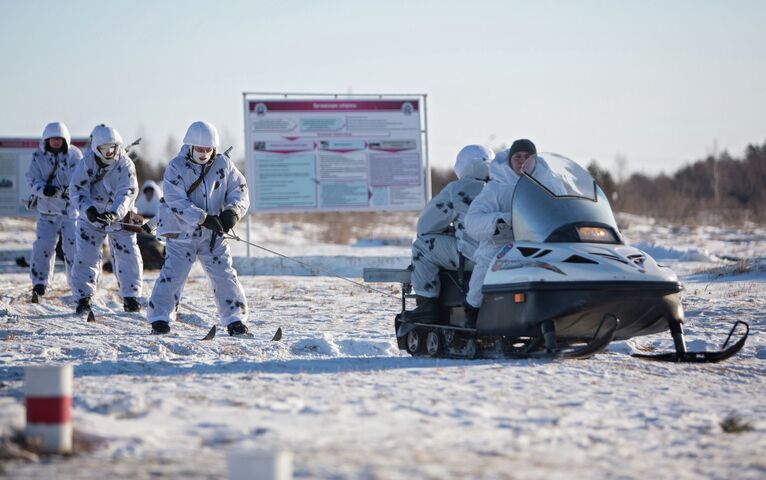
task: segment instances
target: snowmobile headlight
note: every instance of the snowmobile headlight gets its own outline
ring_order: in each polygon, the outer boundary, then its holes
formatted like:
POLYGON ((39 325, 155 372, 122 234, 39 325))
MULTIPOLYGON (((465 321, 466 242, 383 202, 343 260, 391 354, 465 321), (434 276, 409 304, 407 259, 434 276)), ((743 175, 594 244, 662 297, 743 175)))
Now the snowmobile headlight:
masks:
POLYGON ((617 243, 614 233, 609 229, 601 227, 577 227, 577 232, 581 241, 586 242, 611 243, 617 243))

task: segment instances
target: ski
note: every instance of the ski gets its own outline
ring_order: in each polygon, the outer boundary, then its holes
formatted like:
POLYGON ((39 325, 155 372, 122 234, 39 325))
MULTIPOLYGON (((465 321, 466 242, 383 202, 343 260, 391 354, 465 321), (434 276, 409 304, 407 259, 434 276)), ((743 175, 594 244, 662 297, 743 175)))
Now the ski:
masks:
POLYGON ((214 325, 209 331, 201 340, 202 341, 207 341, 212 340, 215 336, 217 332, 217 327, 214 325))
MULTIPOLYGON (((200 341, 207 341, 212 340, 215 338, 217 331, 217 327, 214 325, 203 338, 200 339, 200 341)), ((279 327, 272 337, 271 341, 280 341, 283 335, 281 327, 279 327)), ((245 334, 232 336, 235 338, 256 338, 250 333, 245 334)))
POLYGON ((507 352, 504 354, 506 358, 515 359, 586 359, 606 349, 611 341, 613 340, 616 329, 616 325, 602 334, 591 339, 588 343, 581 346, 561 348, 551 351, 543 350, 532 352, 507 352))
POLYGON ((656 354, 633 354, 630 356, 641 359, 652 361, 679 363, 716 363, 728 359, 740 351, 744 346, 749 334, 749 324, 743 321, 736 321, 730 331, 721 349, 717 351, 704 351, 698 352, 680 351, 656 354), (735 342, 727 348, 732 337, 739 325, 743 325, 745 329, 744 334, 735 342))
POLYGON ((282 331, 281 327, 279 327, 272 338, 271 341, 280 341, 282 338, 282 331))

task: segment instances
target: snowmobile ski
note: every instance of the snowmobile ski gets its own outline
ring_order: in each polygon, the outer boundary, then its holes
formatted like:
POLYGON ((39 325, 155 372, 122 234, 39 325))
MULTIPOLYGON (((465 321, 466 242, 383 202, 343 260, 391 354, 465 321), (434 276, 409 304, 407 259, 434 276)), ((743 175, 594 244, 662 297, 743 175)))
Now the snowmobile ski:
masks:
POLYGON ((750 328, 748 323, 738 320, 733 325, 721 349, 717 351, 712 351, 690 352, 685 350, 685 345, 681 344, 680 349, 677 343, 676 352, 672 352, 657 354, 632 354, 633 357, 651 361, 655 361, 679 363, 716 363, 728 359, 740 351, 746 343, 750 328), (745 329, 744 334, 735 342, 726 348, 739 325, 743 325, 745 329))
POLYGON ((558 348, 554 350, 547 349, 528 352, 506 352, 505 357, 515 359, 586 359, 606 349, 613 339, 620 321, 614 316, 608 315, 603 321, 593 338, 587 343, 581 346, 558 348), (603 329, 606 323, 607 318, 612 318, 613 320, 607 329, 603 329))

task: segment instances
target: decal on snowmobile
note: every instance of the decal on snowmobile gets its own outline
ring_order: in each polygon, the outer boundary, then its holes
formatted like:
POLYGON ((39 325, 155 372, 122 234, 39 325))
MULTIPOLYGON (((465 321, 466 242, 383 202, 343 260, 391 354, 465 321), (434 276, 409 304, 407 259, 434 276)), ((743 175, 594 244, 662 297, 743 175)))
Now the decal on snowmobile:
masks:
POLYGON ((504 257, 507 253, 513 249, 513 243, 509 243, 502 247, 502 248, 498 253, 496 257, 498 259, 500 259, 504 257))
POLYGON ((496 272, 494 271, 512 270, 530 267, 531 268, 541 268, 563 275, 567 275, 567 274, 552 264, 540 261, 519 260, 499 259, 491 266, 491 271, 496 272))

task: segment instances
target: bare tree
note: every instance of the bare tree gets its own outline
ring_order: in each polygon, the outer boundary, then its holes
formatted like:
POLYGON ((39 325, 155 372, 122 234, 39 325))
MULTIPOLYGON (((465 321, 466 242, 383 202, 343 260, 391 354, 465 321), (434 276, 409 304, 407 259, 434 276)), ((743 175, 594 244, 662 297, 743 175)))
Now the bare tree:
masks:
POLYGON ((449 168, 445 168, 431 167, 431 186, 432 196, 436 196, 446 185, 455 180, 457 180, 457 177, 453 170, 449 168))
POLYGON ((623 154, 617 153, 614 160, 615 166, 615 171, 617 184, 620 185, 624 183, 627 179, 628 171, 628 161, 627 157, 623 154))
POLYGON ((180 148, 179 142, 177 140, 173 135, 169 135, 165 143, 164 154, 164 158, 161 162, 162 165, 167 165, 171 159, 177 155, 180 148))

